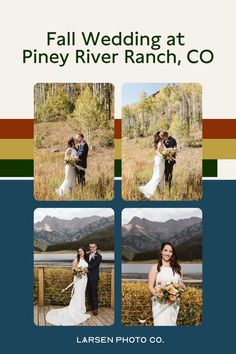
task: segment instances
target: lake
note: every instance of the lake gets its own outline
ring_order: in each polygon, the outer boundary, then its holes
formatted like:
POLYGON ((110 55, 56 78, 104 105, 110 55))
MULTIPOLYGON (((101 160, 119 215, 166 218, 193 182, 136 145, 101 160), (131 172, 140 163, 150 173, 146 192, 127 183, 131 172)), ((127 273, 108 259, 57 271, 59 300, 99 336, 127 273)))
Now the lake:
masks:
MULTIPOLYGON (((49 253, 38 253, 34 254, 34 264, 35 266, 56 267, 62 267, 66 266, 66 267, 70 266, 76 255, 75 253, 67 253, 63 254, 49 253)), ((106 267, 113 266, 114 264, 114 252, 109 252, 101 253, 103 252, 99 253, 102 255, 103 260, 101 266, 102 267, 106 267)))
MULTIPOLYGON (((122 274, 123 278, 127 278, 127 279, 131 278, 136 279, 143 279, 147 278, 149 271, 153 264, 135 264, 123 263, 122 266, 122 274)), ((197 279, 201 280, 202 278, 202 264, 198 263, 184 263, 180 265, 185 279, 197 279)))

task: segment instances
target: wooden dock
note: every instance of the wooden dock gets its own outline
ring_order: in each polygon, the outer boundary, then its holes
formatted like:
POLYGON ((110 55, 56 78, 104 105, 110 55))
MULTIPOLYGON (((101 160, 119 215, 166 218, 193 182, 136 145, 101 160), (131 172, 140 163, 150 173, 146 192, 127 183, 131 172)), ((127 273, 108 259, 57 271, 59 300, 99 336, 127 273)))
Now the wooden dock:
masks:
MULTIPOLYGON (((98 311, 98 316, 93 316, 91 312, 87 313, 92 315, 91 316, 88 320, 77 326, 109 326, 113 325, 114 321, 114 309, 105 307, 101 307, 98 311)), ((44 306, 34 305, 34 321, 35 325, 40 326, 53 326, 47 322, 46 319, 46 315, 50 310, 55 309, 61 308, 63 306, 44 306)))

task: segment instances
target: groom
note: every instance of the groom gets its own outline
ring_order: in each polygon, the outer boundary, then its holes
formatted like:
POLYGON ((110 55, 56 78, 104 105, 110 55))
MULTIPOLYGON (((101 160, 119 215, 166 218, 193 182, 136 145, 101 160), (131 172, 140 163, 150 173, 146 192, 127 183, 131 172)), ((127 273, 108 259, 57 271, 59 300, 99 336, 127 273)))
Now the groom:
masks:
MULTIPOLYGON (((168 183, 169 189, 170 191, 171 187, 172 180, 173 174, 173 169, 174 165, 176 162, 175 158, 172 160, 165 160, 165 172, 164 170, 165 178, 165 182, 168 183)), ((164 141, 164 144, 166 148, 173 148, 177 147, 177 143, 175 139, 166 131, 163 131, 160 135, 164 141)))
POLYGON ((88 145, 84 138, 84 135, 81 133, 79 133, 75 136, 74 141, 75 139, 75 144, 80 146, 77 149, 76 147, 77 152, 77 156, 79 159, 76 165, 77 168, 76 168, 78 179, 78 183, 83 186, 85 185, 85 176, 87 165, 87 161, 88 149, 89 151, 88 145))
POLYGON ((99 271, 99 267, 102 260, 102 257, 98 252, 96 243, 91 243, 90 242, 89 247, 90 252, 87 254, 88 258, 88 283, 87 285, 88 299, 92 308, 93 315, 97 316, 98 314, 98 293, 99 271))

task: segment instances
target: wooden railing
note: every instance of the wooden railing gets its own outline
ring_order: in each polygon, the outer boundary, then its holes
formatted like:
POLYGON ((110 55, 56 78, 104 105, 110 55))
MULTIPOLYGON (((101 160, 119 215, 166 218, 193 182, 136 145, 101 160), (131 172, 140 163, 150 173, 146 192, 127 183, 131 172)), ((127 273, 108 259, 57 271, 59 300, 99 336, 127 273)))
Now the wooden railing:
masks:
MULTIPOLYGON (((38 294, 39 292, 38 302, 39 306, 43 306, 44 304, 44 268, 47 268, 44 266, 38 266, 36 267, 38 270, 38 277, 39 289, 38 294)), ((114 308, 114 298, 115 294, 114 287, 114 268, 115 267, 111 268, 111 308, 114 308)))

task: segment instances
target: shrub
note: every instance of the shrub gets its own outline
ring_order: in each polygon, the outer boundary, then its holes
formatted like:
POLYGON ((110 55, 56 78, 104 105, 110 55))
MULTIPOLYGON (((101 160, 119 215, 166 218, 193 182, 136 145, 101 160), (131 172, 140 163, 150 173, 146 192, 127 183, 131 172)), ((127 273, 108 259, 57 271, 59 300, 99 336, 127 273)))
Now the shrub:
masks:
MULTIPOLYGON (((142 325, 139 321, 140 318, 142 320, 147 319, 144 325, 147 326, 153 326, 152 317, 151 300, 151 296, 147 288, 147 283, 127 282, 123 282, 122 287, 122 321, 124 325, 129 326, 138 326, 142 325)), ((180 311, 178 316, 177 325, 182 326, 196 326, 201 324, 202 316, 202 290, 198 288, 188 287, 186 291, 183 295, 181 299, 180 311)))
POLYGON ((115 133, 107 131, 109 132, 107 132, 103 135, 100 136, 99 140, 99 144, 101 147, 108 148, 113 148, 114 146, 114 134, 115 133))
MULTIPOLYGON (((44 271, 44 305, 50 305, 67 306, 70 301, 72 287, 63 293, 61 291, 74 280, 70 269, 54 268, 46 268, 44 271)), ((100 272, 100 277, 98 293, 99 291, 99 305, 102 306, 110 307, 111 303, 111 272, 100 272)), ((36 268, 34 271, 34 304, 38 304, 38 272, 36 268)))

